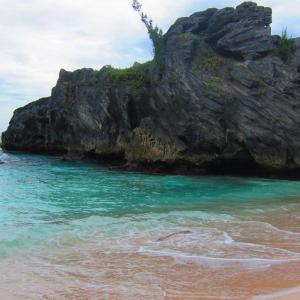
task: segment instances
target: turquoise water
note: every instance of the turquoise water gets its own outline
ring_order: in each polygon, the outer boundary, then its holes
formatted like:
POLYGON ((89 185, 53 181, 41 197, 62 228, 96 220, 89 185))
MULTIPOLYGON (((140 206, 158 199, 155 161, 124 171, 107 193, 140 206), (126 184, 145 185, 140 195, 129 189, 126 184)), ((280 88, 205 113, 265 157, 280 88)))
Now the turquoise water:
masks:
MULTIPOLYGON (((65 231, 74 230, 73 226, 76 222, 76 230, 83 231, 90 226, 90 217, 115 217, 114 224, 123 218, 136 218, 145 215, 176 213, 178 215, 192 215, 198 212, 202 216, 219 214, 221 218, 225 215, 239 215, 252 209, 256 211, 270 209, 275 204, 288 206, 295 202, 292 197, 300 196, 300 182, 294 181, 212 177, 158 176, 119 172, 111 172, 103 167, 94 164, 61 162, 59 158, 38 156, 5 154, 1 153, 0 159, 6 163, 0 166, 0 238, 0 253, 9 254, 11 249, 44 243, 45 239, 54 238, 65 231)), ((120 230, 114 226, 103 230, 120 230)), ((121 222, 120 227, 127 225, 121 222)))
MULTIPOLYGON (((177 255, 222 259, 298 259, 298 252, 285 245, 279 249, 269 245, 275 241, 291 241, 293 245, 300 243, 299 235, 300 229, 299 213, 300 209, 300 182, 243 178, 221 177, 155 176, 135 173, 113 172, 100 165, 80 162, 76 163, 64 162, 57 157, 48 157, 33 155, 7 154, 0 151, 0 160, 4 162, 0 167, 0 271, 19 260, 24 269, 24 260, 28 263, 25 268, 34 268, 33 273, 49 268, 50 260, 76 251, 82 254, 79 266, 72 272, 87 271, 86 253, 96 250, 105 253, 142 253, 146 255, 153 253, 173 257, 177 255), (170 244, 157 244, 157 239, 178 232, 170 244), (190 230, 191 234, 179 234, 183 230, 190 230), (252 242, 260 234, 260 242, 252 242), (244 245, 250 241, 253 246, 244 245), (276 235, 271 242, 269 238, 276 235)), ((48 270, 48 283, 52 280, 48 270)), ((52 264, 55 270, 58 265, 52 264)), ((62 262, 59 267, 65 266, 62 262)))

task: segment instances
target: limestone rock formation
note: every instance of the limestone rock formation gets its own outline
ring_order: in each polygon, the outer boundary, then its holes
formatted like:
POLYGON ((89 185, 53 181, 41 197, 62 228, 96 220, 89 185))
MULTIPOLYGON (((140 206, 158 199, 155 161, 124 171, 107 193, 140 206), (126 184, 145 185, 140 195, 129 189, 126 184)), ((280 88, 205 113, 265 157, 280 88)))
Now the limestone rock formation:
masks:
POLYGON ((107 161, 114 160, 123 161, 127 166, 138 167, 164 166, 178 171, 183 169, 211 173, 236 173, 268 175, 272 174, 300 176, 300 39, 295 39, 287 61, 282 60, 278 53, 280 37, 271 35, 272 12, 270 8, 261 7, 251 2, 244 2, 236 8, 210 9, 176 21, 164 37, 165 47, 163 73, 157 76, 154 62, 135 64, 131 69, 117 70, 105 65, 100 71, 84 69, 73 72, 61 70, 57 84, 52 91, 51 97, 39 100, 15 111, 8 129, 2 136, 3 149, 45 153, 69 153, 97 157, 107 161))

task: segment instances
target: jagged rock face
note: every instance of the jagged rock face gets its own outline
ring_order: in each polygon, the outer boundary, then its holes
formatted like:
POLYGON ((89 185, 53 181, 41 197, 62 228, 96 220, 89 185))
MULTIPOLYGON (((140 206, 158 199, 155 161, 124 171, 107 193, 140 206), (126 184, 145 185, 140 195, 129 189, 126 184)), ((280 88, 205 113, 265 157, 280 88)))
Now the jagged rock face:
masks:
POLYGON ((236 170, 246 173, 255 169, 268 170, 272 173, 292 171, 297 175, 300 164, 300 39, 296 39, 288 61, 284 63, 278 54, 278 37, 271 36, 270 26, 272 17, 271 9, 259 6, 250 2, 245 2, 236 8, 212 9, 194 14, 188 18, 179 19, 165 35, 165 66, 162 78, 158 80, 151 64, 135 66, 135 73, 115 75, 116 70, 106 67, 99 71, 84 69, 73 72, 61 71, 58 82, 50 97, 32 103, 16 111, 8 129, 2 136, 3 147, 8 150, 18 150, 35 152, 92 154, 107 159, 117 158, 126 161, 131 165, 138 163, 150 165, 155 164, 182 165, 211 172, 219 171, 230 172, 236 170))
POLYGON ((272 51, 275 47, 271 34, 272 9, 258 6, 252 2, 246 2, 235 8, 225 8, 220 10, 214 9, 209 9, 203 12, 199 12, 194 14, 188 18, 181 18, 171 27, 167 34, 168 41, 172 43, 172 40, 182 34, 191 34, 200 35, 203 39, 209 43, 221 54, 231 56, 237 59, 250 59, 259 57, 272 51))

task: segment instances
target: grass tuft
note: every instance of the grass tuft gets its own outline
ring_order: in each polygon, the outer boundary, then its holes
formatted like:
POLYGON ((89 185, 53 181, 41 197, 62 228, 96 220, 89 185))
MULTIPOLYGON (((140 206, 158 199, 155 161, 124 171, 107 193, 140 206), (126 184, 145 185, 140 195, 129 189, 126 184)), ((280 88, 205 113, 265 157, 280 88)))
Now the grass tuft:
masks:
POLYGON ((279 45, 279 54, 282 60, 286 62, 288 60, 291 50, 293 46, 294 42, 292 38, 288 36, 287 29, 286 27, 282 32, 279 45))

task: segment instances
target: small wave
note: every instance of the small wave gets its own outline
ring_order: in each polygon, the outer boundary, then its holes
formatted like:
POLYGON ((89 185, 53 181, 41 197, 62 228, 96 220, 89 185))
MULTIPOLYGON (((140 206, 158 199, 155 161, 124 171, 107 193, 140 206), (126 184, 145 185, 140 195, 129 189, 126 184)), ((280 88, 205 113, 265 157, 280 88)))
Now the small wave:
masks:
POLYGON ((195 260, 199 259, 212 261, 243 262, 277 262, 300 261, 300 253, 272 246, 248 242, 240 242, 235 240, 226 232, 211 228, 207 228, 207 231, 203 228, 199 231, 192 228, 193 232, 188 231, 189 234, 179 235, 178 233, 166 235, 167 239, 164 238, 159 240, 159 244, 150 242, 146 245, 141 245, 140 252, 144 253, 167 256, 176 256, 182 258, 195 260))
POLYGON ((232 244, 234 241, 234 239, 226 232, 224 232, 224 243, 227 244, 232 244))
POLYGON ((186 218, 197 219, 203 221, 223 221, 227 222, 231 221, 231 222, 235 220, 235 218, 231 215, 230 214, 207 212, 197 210, 193 210, 189 211, 179 210, 181 211, 173 211, 168 213, 167 215, 171 217, 186 218))
POLYGON ((264 225, 268 228, 282 233, 295 235, 300 236, 300 233, 286 230, 281 229, 271 224, 266 222, 253 221, 251 222, 256 223, 264 225))
POLYGON ((197 263, 206 262, 216 262, 221 263, 219 262, 228 263, 252 263, 250 264, 256 263, 260 264, 261 263, 273 264, 293 262, 300 262, 300 258, 233 258, 217 257, 213 257, 201 255, 193 255, 185 253, 181 253, 170 251, 155 250, 145 249, 145 247, 139 247, 138 253, 146 255, 154 256, 171 257, 176 260, 180 260, 184 262, 188 261, 199 262, 197 263))
POLYGON ((4 153, 0 153, 0 164, 11 163, 11 162, 15 162, 19 161, 19 159, 10 155, 4 153))
POLYGON ((300 237, 300 232, 296 232, 283 229, 281 229, 269 223, 260 221, 238 221, 240 222, 233 221, 232 224, 237 224, 246 225, 258 225, 265 226, 266 229, 272 230, 279 233, 288 234, 289 236, 293 236, 300 237))
POLYGON ((262 253, 271 253, 275 255, 277 253, 279 253, 285 255, 290 255, 295 256, 300 259, 299 253, 280 248, 272 247, 264 245, 259 244, 242 242, 238 242, 236 245, 241 249, 247 249, 255 251, 258 251, 262 253), (266 252, 269 251, 271 252, 266 252))

